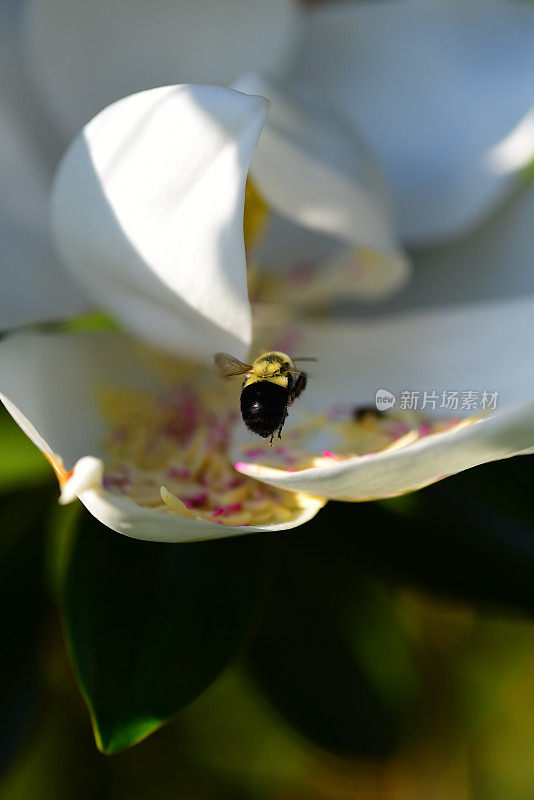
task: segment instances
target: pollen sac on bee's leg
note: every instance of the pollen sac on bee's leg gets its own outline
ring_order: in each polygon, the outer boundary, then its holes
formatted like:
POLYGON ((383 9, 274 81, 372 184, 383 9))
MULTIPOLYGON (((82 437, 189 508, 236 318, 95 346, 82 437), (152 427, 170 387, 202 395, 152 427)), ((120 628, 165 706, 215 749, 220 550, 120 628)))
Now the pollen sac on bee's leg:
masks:
POLYGON ((243 422, 250 431, 264 438, 270 438, 281 426, 285 418, 287 404, 289 399, 289 389, 267 381, 259 380, 243 388, 240 403, 243 422))

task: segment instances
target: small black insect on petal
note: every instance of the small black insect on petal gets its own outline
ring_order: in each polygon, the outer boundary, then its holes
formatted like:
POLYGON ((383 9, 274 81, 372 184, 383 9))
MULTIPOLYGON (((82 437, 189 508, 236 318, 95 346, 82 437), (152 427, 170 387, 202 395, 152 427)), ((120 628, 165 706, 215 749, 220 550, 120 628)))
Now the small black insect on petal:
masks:
POLYGON ((354 421, 359 422, 368 417, 382 418, 386 416, 385 412, 377 409, 375 406, 359 406, 353 408, 352 417, 354 421))

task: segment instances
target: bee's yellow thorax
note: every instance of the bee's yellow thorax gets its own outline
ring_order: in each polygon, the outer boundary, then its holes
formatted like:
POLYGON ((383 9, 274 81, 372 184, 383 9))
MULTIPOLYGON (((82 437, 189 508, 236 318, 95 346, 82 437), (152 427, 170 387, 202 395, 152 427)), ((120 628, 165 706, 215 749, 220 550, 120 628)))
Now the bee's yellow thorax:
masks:
POLYGON ((284 388, 288 388, 289 382, 288 375, 280 370, 288 364, 293 368, 292 360, 284 353, 277 351, 273 351, 264 354, 257 358, 253 363, 252 368, 244 384, 246 386, 261 380, 267 380, 284 388))

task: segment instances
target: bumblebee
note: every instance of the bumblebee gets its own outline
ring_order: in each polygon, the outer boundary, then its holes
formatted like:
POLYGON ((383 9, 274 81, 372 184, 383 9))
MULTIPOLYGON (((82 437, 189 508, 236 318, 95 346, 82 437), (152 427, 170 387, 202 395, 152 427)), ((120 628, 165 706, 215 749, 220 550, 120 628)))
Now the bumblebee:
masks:
POLYGON ((248 430, 264 438, 270 438, 270 446, 276 433, 281 439, 281 433, 291 405, 301 394, 306 387, 307 374, 295 368, 295 361, 312 361, 316 359, 291 359, 287 354, 277 351, 270 351, 259 356, 252 365, 246 364, 225 353, 216 353, 214 358, 219 374, 223 379, 229 379, 246 374, 242 387, 240 405, 243 421, 248 430))

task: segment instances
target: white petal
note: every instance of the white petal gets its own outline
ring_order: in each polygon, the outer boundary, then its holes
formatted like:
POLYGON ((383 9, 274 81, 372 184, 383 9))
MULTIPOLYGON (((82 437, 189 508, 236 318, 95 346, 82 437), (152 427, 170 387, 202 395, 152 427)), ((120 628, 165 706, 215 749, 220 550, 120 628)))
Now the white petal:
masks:
POLYGON ((238 470, 269 485, 287 490, 305 492, 333 499, 359 501, 387 498, 423 487, 433 482, 477 465, 523 453, 530 454, 534 445, 534 401, 460 429, 425 437, 403 449, 387 451, 371 456, 356 457, 328 467, 318 467, 292 472, 287 472, 257 465, 242 465, 238 470))
POLYGON ((300 15, 295 0, 187 0, 90 0, 31 0, 27 17, 26 46, 33 77, 47 99, 53 116, 68 140, 93 116, 105 106, 129 94, 158 86, 179 83, 226 83, 248 69, 283 71, 291 57, 300 28, 300 15))
POLYGON ((269 216, 265 229, 254 252, 255 261, 264 268, 281 273, 286 272, 300 262, 313 261, 317 260, 324 262, 337 255, 345 249, 339 240, 295 224, 276 212, 272 212, 269 216))
POLYGON ((397 254, 391 211, 384 183, 369 153, 354 131, 334 108, 321 102, 312 94, 300 94, 283 89, 275 82, 258 75, 247 75, 231 84, 238 90, 267 97, 272 103, 251 167, 251 174, 260 192, 272 208, 298 224, 338 238, 350 244, 397 254))
POLYGON ((309 498, 309 506, 301 511, 301 515, 290 522, 273 525, 252 525, 236 528, 195 520, 190 520, 172 515, 165 515, 148 508, 142 508, 134 503, 130 498, 112 494, 103 490, 88 489, 80 493, 80 500, 93 516, 109 528, 132 538, 158 542, 183 542, 200 541, 204 539, 221 539, 231 536, 242 536, 248 533, 275 532, 298 527, 313 518, 324 505, 324 501, 309 498))
MULTIPOLYGON (((269 293, 269 299, 283 300, 285 305, 298 306, 305 312, 341 301, 355 301, 361 303, 375 303, 378 299, 383 303, 402 289, 411 280, 412 272, 410 260, 400 251, 396 254, 362 247, 347 248, 340 240, 297 225, 275 212, 269 216, 264 232, 253 254, 254 263, 259 266, 258 277, 260 282, 269 282, 273 291, 269 293)), ((266 301, 268 297, 262 294, 262 301, 266 301)))
POLYGON ((0 0, 0 27, 10 39, 14 39, 19 36, 19 32, 21 11, 21 3, 16 0, 0 0))
POLYGON ((104 490, 95 490, 90 488, 80 493, 80 500, 93 515, 109 528, 132 538, 164 542, 177 542, 196 541, 223 538, 259 532, 276 532, 300 526, 314 517, 325 503, 321 499, 308 498, 307 507, 302 510, 300 516, 286 523, 266 525, 235 527, 218 525, 200 520, 193 521, 173 515, 164 515, 154 510, 138 506, 129 498, 112 494, 104 490))
POLYGON ((57 244, 66 266, 102 307, 114 314, 131 332, 167 350, 210 359, 213 352, 224 349, 243 359, 249 347, 251 325, 247 289, 243 234, 244 186, 249 165, 269 102, 220 87, 200 86, 164 87, 133 95, 108 107, 91 122, 71 145, 58 171, 53 194, 53 218, 57 244))
POLYGON ((270 218, 254 255, 254 262, 259 268, 255 276, 253 297, 255 301, 275 303, 298 308, 305 313, 319 309, 324 309, 339 302, 377 303, 378 299, 382 302, 404 288, 412 272, 408 260, 401 254, 396 255, 382 251, 363 247, 348 248, 337 240, 293 224, 276 214, 270 218))
POLYGON ((412 254, 414 268, 410 285, 407 290, 400 294, 383 307, 389 312, 410 309, 448 305, 460 302, 474 302, 534 295, 534 225, 534 182, 531 181, 508 202, 503 209, 494 214, 477 230, 458 241, 439 247, 423 249, 412 254))
MULTIPOLYGON (((387 389, 398 397, 401 391, 450 391, 499 392, 498 410, 464 429, 426 437, 402 450, 350 459, 339 464, 293 472, 272 471, 256 465, 239 467, 241 471, 280 488, 309 492, 331 498, 356 500, 382 497, 416 488, 439 478, 484 462, 506 457, 534 447, 534 377, 531 367, 531 353, 534 336, 534 300, 529 299, 394 317, 386 320, 359 324, 315 325, 293 332, 293 352, 320 359, 310 367, 311 378, 299 404, 313 411, 325 411, 337 403, 349 403, 359 407, 373 405, 377 389, 387 389)), ((291 412, 285 430, 291 431, 291 412)))
POLYGON ((162 386, 147 362, 147 357, 139 355, 129 341, 114 334, 86 335, 50 335, 25 332, 5 337, 0 344, 0 389, 3 401, 24 431, 47 456, 59 455, 67 474, 83 455, 101 456, 101 446, 107 427, 99 412, 97 392, 105 386, 158 391, 162 386))
MULTIPOLYGON (((534 372, 531 368, 531 353, 534 336, 534 297, 499 302, 461 305, 445 309, 431 309, 360 321, 294 323, 278 333, 280 348, 287 332, 291 354, 316 357, 318 362, 309 366, 311 376, 304 396, 306 406, 316 411, 324 410, 327 404, 352 402, 356 405, 368 405, 374 402, 376 389, 384 387, 396 393, 406 389, 417 391, 434 387, 466 389, 497 389, 501 391, 500 408, 510 407, 534 397, 534 372)), ((264 341, 271 341, 259 331, 258 336, 264 341)))
POLYGON ((114 387, 134 391, 160 391, 167 385, 168 375, 155 369, 157 358, 152 352, 140 350, 124 337, 112 334, 84 335, 55 335, 20 333, 5 338, 0 344, 0 398, 19 425, 52 463, 62 486, 61 502, 69 503, 77 496, 95 517, 115 531, 139 539, 173 542, 216 538, 260 531, 276 531, 297 526, 312 518, 325 502, 319 499, 309 497, 303 502, 300 516, 284 524, 239 527, 221 526, 201 520, 191 520, 189 515, 181 517, 138 506, 132 499, 113 494, 102 487, 103 465, 103 440, 110 424, 101 416, 97 395, 105 388, 114 387))
POLYGON ((82 309, 86 302, 81 292, 61 268, 53 252, 48 226, 48 193, 52 169, 49 148, 44 146, 47 136, 46 127, 29 95, 28 88, 7 43, 0 41, 0 278, 0 330, 40 320, 51 320, 68 316, 82 309))
POLYGON ((303 82, 320 89, 336 100, 363 132, 374 149, 390 181, 403 237, 414 242, 446 239, 466 231, 491 210, 509 188, 514 177, 534 156, 533 76, 534 72, 534 10, 529 3, 500 0, 432 0, 384 0, 380 2, 368 1, 326 4, 311 13, 305 46, 296 76, 303 82))

